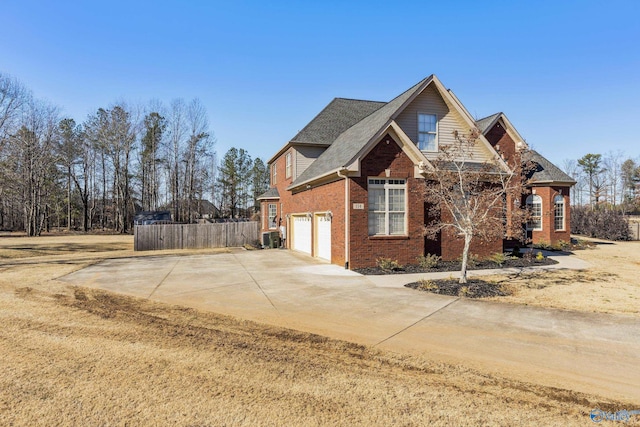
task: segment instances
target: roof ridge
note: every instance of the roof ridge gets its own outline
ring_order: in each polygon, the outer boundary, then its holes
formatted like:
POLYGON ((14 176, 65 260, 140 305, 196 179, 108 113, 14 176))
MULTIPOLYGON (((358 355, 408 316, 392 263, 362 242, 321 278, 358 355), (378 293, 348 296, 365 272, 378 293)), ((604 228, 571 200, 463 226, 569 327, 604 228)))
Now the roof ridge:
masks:
POLYGON ((423 79, 388 102, 361 119, 340 133, 326 150, 300 174, 288 188, 293 188, 303 184, 312 179, 344 166, 361 150, 377 132, 381 131, 384 126, 414 93, 428 81, 433 81, 433 74, 423 79))
POLYGON ((342 97, 335 97, 334 100, 338 99, 343 100, 352 101, 365 102, 378 103, 385 104, 388 102, 384 101, 380 101, 368 100, 352 98, 342 97))
POLYGON ((504 114, 502 111, 500 111, 482 118, 474 120, 477 122, 482 121, 487 119, 492 118, 496 116, 504 114))

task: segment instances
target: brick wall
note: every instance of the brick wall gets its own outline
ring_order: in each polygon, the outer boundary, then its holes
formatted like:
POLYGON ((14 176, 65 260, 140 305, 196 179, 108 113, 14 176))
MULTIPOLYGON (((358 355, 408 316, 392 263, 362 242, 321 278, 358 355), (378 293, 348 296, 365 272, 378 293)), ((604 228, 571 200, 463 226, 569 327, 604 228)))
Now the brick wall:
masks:
MULTIPOLYGON (((464 246, 464 238, 451 229, 447 229, 442 232, 443 236, 442 252, 441 253, 442 259, 446 261, 451 261, 459 259, 462 254, 464 246)), ((470 247, 470 253, 480 259, 486 258, 494 253, 503 251, 503 243, 502 238, 498 238, 488 241, 483 241, 476 237, 472 241, 470 247)))
MULTIPOLYGON (((345 252, 344 243, 345 229, 344 206, 345 183, 343 179, 322 185, 294 194, 288 191, 281 193, 281 199, 283 202, 283 215, 309 212, 314 213, 323 213, 329 211, 332 213, 331 230, 331 263, 339 265, 344 265, 345 261, 345 252)), ((312 232, 312 255, 315 256, 315 229, 312 232)), ((290 249, 290 241, 287 245, 290 249)))
POLYGON ((355 268, 375 266, 377 259, 382 257, 396 259, 402 264, 415 263, 417 257, 424 254, 424 239, 423 235, 424 219, 424 206, 422 190, 424 184, 423 180, 414 178, 414 164, 390 136, 386 135, 371 152, 361 160, 361 177, 351 178, 350 191, 350 267, 355 268), (367 190, 369 177, 387 177, 387 168, 389 178, 399 178, 406 179, 407 187, 406 195, 408 204, 407 219, 407 235, 383 237, 369 236, 368 225, 368 194, 367 190), (353 203, 359 203, 365 205, 363 210, 353 210, 353 203))
MULTIPOLYGON (((552 186, 542 187, 535 187, 537 195, 541 196, 543 205, 542 220, 542 230, 538 231, 532 231, 532 238, 534 243, 542 243, 542 242, 554 244, 561 240, 570 241, 570 187, 552 186), (564 230, 554 230, 554 197, 560 193, 561 191, 564 198, 565 208, 565 225, 564 230)), ((516 148, 515 143, 500 123, 497 123, 493 128, 486 133, 487 140, 492 144, 512 168, 515 161, 520 161, 516 148)), ((513 199, 509 199, 509 205, 510 207, 513 199)))
MULTIPOLYGON (((286 189, 292 182, 292 177, 285 177, 286 155, 292 148, 283 153, 275 162, 277 166, 277 179, 275 185, 280 195, 280 200, 261 202, 261 212, 263 219, 268 213, 267 207, 269 203, 277 203, 277 210, 278 224, 286 227, 287 238, 285 242, 286 248, 291 248, 291 215, 307 213, 325 213, 329 211, 332 213, 331 230, 331 240, 332 244, 331 259, 332 264, 344 265, 345 260, 344 237, 345 224, 344 215, 344 180, 340 180, 308 189, 294 194, 286 189)), ((315 243, 316 231, 312 221, 312 256, 316 256, 315 243)), ((262 219, 261 223, 264 231, 270 231, 264 228, 266 220, 262 219)))
MULTIPOLYGON (((414 164, 391 137, 387 134, 376 147, 361 160, 361 177, 349 178, 349 268, 357 268, 375 266, 378 258, 391 258, 403 264, 415 264, 417 258, 426 252, 440 254, 446 261, 460 258, 464 241, 452 232, 443 232, 438 239, 433 240, 424 238, 424 225, 427 214, 423 197, 424 179, 414 178, 414 164), (406 180, 407 190, 407 234, 403 236, 369 236, 368 223, 368 177, 400 178, 406 180), (354 209, 354 204, 362 204, 364 209, 354 209)), ((287 215, 332 211, 332 221, 331 228, 332 238, 331 263, 345 265, 345 183, 342 179, 293 194, 286 189, 291 183, 291 179, 285 178, 285 153, 276 160, 278 171, 278 179, 275 185, 281 197, 276 201, 262 201, 262 213, 266 216, 268 203, 277 203, 277 213, 280 224, 286 225, 288 238, 291 221, 286 219, 287 215)), ((474 241, 470 250, 481 258, 502 250, 502 239, 497 239, 489 242, 474 241)), ((312 254, 315 255, 315 242, 312 242, 312 254)), ((291 243, 289 238, 285 246, 291 249, 291 243)))
POLYGON ((515 161, 519 161, 519 157, 516 156, 517 152, 515 144, 513 140, 501 124, 499 122, 494 125, 495 126, 484 135, 491 144, 503 157, 508 164, 513 167, 515 161))
POLYGON ((538 231, 536 230, 532 231, 532 238, 534 243, 547 243, 554 244, 561 240, 570 241, 570 187, 551 186, 547 187, 534 187, 536 195, 540 196, 542 200, 542 230, 538 231), (564 199, 565 213, 565 225, 564 230, 554 230, 554 220, 555 216, 554 209, 554 200, 555 196, 560 194, 561 192, 564 199))

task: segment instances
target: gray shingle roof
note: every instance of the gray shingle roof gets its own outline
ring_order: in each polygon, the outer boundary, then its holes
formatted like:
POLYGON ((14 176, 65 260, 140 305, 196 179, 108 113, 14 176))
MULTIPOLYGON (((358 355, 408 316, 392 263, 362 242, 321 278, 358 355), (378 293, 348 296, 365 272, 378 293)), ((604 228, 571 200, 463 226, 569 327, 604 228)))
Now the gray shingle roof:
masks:
POLYGON ((273 187, 269 189, 264 193, 257 198, 257 200, 272 199, 279 199, 280 197, 279 193, 277 188, 273 187))
POLYGON ((476 121, 476 125, 480 131, 484 134, 488 129, 502 113, 500 112, 499 112, 494 114, 476 121))
POLYGON ((525 162, 532 162, 533 170, 527 174, 531 184, 540 183, 551 183, 576 184, 576 181, 544 157, 532 149, 524 158, 525 162))
POLYGON ((463 171, 489 173, 494 174, 505 173, 498 165, 479 162, 465 161, 463 165, 457 165, 450 161, 446 161, 432 160, 433 165, 438 169, 446 170, 451 171, 457 171, 458 167, 462 166, 461 168, 463 171))
POLYGON ((347 165, 370 140, 387 124, 402 105, 415 94, 430 77, 424 79, 394 99, 342 132, 328 148, 295 180, 289 188, 295 187, 310 180, 321 177, 332 171, 347 165))
POLYGON ((340 134, 387 103, 381 102, 349 99, 341 98, 335 98, 308 124, 290 141, 294 142, 310 144, 329 145, 334 142, 340 134))

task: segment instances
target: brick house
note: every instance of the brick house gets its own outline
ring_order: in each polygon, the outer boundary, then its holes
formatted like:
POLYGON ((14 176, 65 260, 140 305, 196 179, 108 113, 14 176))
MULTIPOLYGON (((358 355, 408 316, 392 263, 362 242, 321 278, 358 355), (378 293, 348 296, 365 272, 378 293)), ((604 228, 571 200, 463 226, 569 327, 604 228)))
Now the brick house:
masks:
MULTIPOLYGON (((500 112, 476 122, 451 91, 445 88, 435 75, 430 75, 389 102, 379 102, 337 98, 332 101, 290 141, 269 160, 271 188, 259 197, 261 205, 261 227, 263 232, 280 231, 285 247, 350 268, 372 266, 379 257, 395 258, 402 264, 415 263, 416 257, 429 253, 439 254, 445 259, 455 259, 461 255, 462 241, 457 235, 443 235, 436 240, 427 239, 423 232, 427 212, 422 193, 425 176, 425 165, 438 156, 439 148, 453 142, 453 132, 477 128, 482 132, 473 154, 473 162, 492 162, 504 171, 510 171, 509 164, 519 158, 517 152, 527 145, 504 114, 500 112)), ((530 176, 530 194, 523 196, 535 217, 527 226, 534 242, 554 243, 560 240, 569 241, 569 193, 574 181, 538 153, 530 150, 528 159, 536 165, 530 176)), ((495 241, 474 241, 470 252, 482 257, 503 250, 503 240, 495 241)))

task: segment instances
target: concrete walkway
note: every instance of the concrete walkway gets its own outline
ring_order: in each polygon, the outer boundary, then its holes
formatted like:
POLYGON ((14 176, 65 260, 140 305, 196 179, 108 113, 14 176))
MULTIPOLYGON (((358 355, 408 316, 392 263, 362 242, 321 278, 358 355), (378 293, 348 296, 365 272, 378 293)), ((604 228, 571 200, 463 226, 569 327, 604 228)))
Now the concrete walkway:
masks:
MULTIPOLYGON (((399 352, 418 354, 436 360, 443 360, 504 374, 526 381, 640 402, 640 318, 546 309, 442 296, 408 289, 402 286, 423 277, 437 277, 443 273, 408 275, 364 276, 288 250, 238 251, 226 254, 176 257, 152 257, 108 260, 69 275, 62 279, 74 285, 89 286, 163 302, 182 305, 310 332, 399 352)), ((587 264, 571 256, 558 256, 560 264, 541 268, 586 268, 587 264)), ((496 273, 490 271, 474 271, 471 275, 496 273)))

